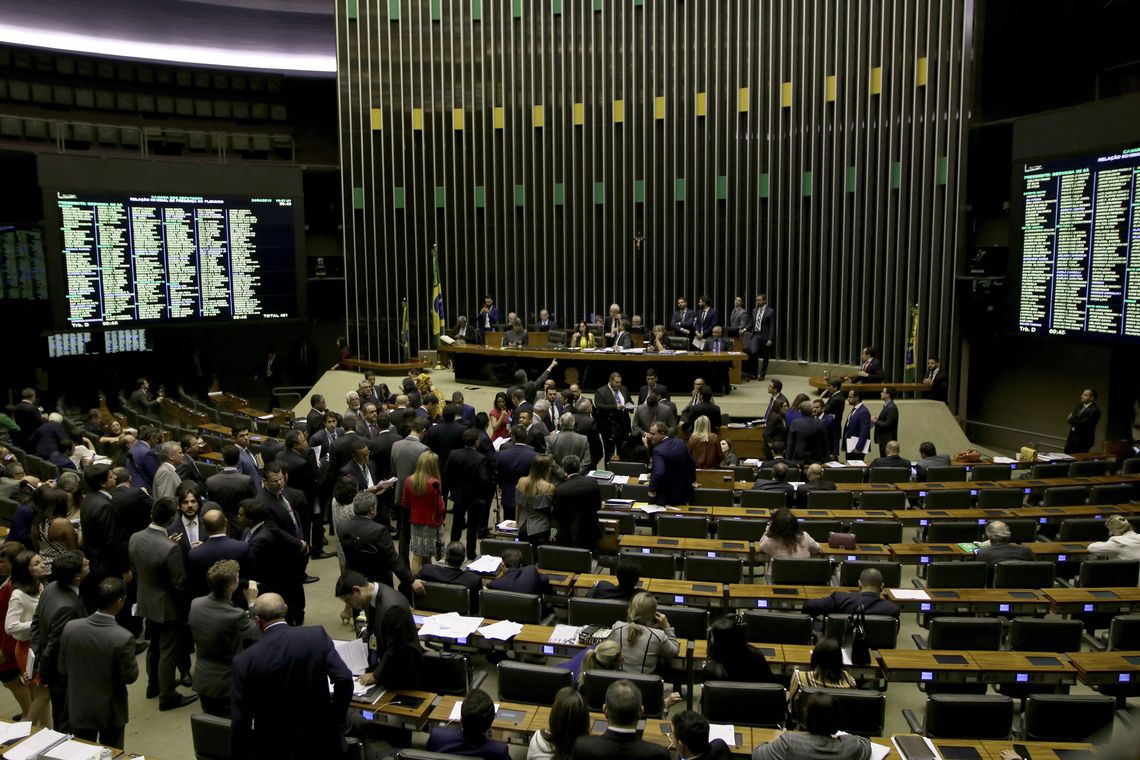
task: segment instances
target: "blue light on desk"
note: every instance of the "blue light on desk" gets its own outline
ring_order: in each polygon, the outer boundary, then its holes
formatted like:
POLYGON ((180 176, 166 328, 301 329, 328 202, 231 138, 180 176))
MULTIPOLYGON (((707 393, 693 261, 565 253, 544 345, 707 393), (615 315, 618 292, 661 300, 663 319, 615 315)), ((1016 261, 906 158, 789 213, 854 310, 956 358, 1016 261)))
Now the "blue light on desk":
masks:
POLYGON ((977 521, 978 524, 983 525, 988 521, 984 518, 979 518, 977 521))
POLYGON ((1030 488, 1025 488, 1023 493, 1030 494, 1032 489, 1030 488))
POLYGON ((920 496, 918 497, 924 497, 928 494, 927 493, 926 491, 920 491, 918 495, 920 496))
POLYGON ((648 548, 642 548, 642 553, 644 554, 648 554, 650 553, 650 549, 648 548))
POLYGON ((847 561, 856 561, 858 556, 854 555, 847 555, 847 561))
POLYGON ((929 521, 926 519, 920 519, 919 521, 919 525, 922 526, 927 526, 929 521))
POLYGON ((1131 682, 1132 678, 1132 674, 1128 673, 1122 673, 1118 675, 1118 681, 1121 683, 1127 683, 1131 682))
POLYGON ((1047 522, 1047 518, 1043 517, 1039 518, 1039 524, 1044 524, 1047 522))
POLYGON ((926 612, 931 611, 932 606, 929 602, 920 603, 920 610, 926 612))
POLYGON ((456 640, 458 645, 466 645, 468 642, 468 638, 466 637, 460 637, 456 640))
POLYGON ((1028 674, 1018 673, 1016 676, 1016 683, 1026 683, 1030 680, 1028 674))
POLYGON ((553 655, 555 652, 555 647, 550 645, 543 645, 542 650, 543 655, 553 655))
POLYGON ((920 674, 920 681, 933 681, 934 677, 933 672, 929 671, 921 671, 920 674))
POLYGON ((978 490, 976 489, 971 489, 970 491, 970 495, 972 496, 976 496, 978 494, 978 490))
POLYGON ((1083 605, 1083 611, 1086 612, 1093 612, 1094 610, 1094 605, 1092 604, 1087 604, 1083 605))
POLYGON ((674 598, 674 603, 677 604, 684 604, 685 598, 683 595, 675 595, 674 598))
POLYGON ((709 558, 716 558, 717 554, 717 553, 713 551, 710 551, 706 553, 709 558))
POLYGON ((999 604, 998 607, 999 612, 1009 612, 1010 610, 1010 605, 1008 604, 999 604))
POLYGON ((760 608, 768 608, 768 600, 766 600, 760 599, 762 600, 757 600, 757 607, 760 608))
POLYGON ((925 564, 929 563, 930 559, 929 556, 920 556, 919 561, 921 564, 925 564))
POLYGON ((420 615, 413 615, 413 620, 416 625, 422 625, 424 621, 424 616, 420 615))
POLYGON ((1059 562, 1063 562, 1067 561, 1067 555, 1063 554, 1059 554, 1057 558, 1058 563, 1059 562))

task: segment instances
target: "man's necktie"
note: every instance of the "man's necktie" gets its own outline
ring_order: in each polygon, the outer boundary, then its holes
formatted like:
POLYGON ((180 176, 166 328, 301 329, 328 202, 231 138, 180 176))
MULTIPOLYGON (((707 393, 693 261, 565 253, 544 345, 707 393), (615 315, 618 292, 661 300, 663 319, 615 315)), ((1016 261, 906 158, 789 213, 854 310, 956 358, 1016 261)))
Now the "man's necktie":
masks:
POLYGON ((282 491, 280 498, 292 520, 295 534, 299 539, 301 536, 301 531, 297 515, 282 491))
POLYGON ((616 403, 618 407, 624 406, 624 401, 622 396, 619 390, 615 390, 614 394, 616 403))
POLYGON ((192 544, 198 541, 196 521, 191 521, 186 524, 186 530, 188 541, 192 544))

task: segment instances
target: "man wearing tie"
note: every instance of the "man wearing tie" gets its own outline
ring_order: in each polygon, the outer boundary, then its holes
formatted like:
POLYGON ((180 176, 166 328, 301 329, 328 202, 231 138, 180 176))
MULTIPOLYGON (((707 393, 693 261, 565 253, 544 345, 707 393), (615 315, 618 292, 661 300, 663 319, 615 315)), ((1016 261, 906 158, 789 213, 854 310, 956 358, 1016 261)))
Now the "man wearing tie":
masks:
POLYGON ((252 479, 255 485, 259 485, 261 481, 257 460, 249 450, 250 440, 250 431, 248 425, 239 424, 232 427, 232 436, 239 453, 238 470, 252 479))
POLYGON ((872 417, 872 423, 874 427, 874 439, 879 445, 881 458, 887 456, 886 447, 889 441, 897 441, 898 437, 899 411, 894 402, 896 391, 895 387, 888 387, 881 390, 880 397, 885 404, 877 416, 872 417))
POLYGON ((547 332, 552 329, 556 329, 556 324, 550 315, 548 309, 544 308, 538 312, 537 327, 538 332, 547 332))
POLYGON ((612 340, 618 331, 622 320, 622 316, 620 306, 616 303, 610 305, 608 315, 604 321, 604 336, 607 342, 612 340))
POLYGON ((757 379, 765 379, 775 336, 775 311, 767 305, 765 292, 756 295, 755 305, 750 320, 751 331, 747 342, 748 352, 755 360, 757 364, 757 379))
POLYGON ((930 391, 928 395, 930 399, 946 403, 948 399, 948 393, 949 377, 947 373, 941 369, 938 357, 934 356, 930 356, 927 360, 927 374, 923 382, 930 387, 930 391))
MULTIPOLYGON (((309 576, 305 570, 308 560, 309 545, 305 537, 309 535, 309 521, 311 517, 308 513, 303 492, 286 486, 287 475, 281 465, 275 462, 266 466, 266 477, 260 499, 270 512, 270 519, 282 532, 295 538, 301 543, 304 553, 297 563, 300 576, 304 583, 314 583, 320 579, 315 576, 309 576)), ((298 624, 304 621, 304 599, 302 594, 301 601, 295 603, 291 614, 298 624)))
POLYGON ((850 381, 856 383, 879 383, 883 381, 883 373, 882 362, 876 357, 877 351, 873 346, 864 346, 861 352, 861 362, 860 369, 855 376, 849 378, 850 381))
POLYGON ((493 297, 488 295, 484 299, 484 303, 480 310, 478 318, 478 326, 479 340, 481 343, 485 342, 485 333, 494 330, 500 321, 500 311, 498 307, 494 305, 494 301, 493 297))
POLYGON ((624 443, 630 432, 630 413, 632 406, 628 389, 623 385, 620 373, 612 372, 608 384, 601 387, 595 393, 594 404, 599 413, 599 424, 605 446, 605 452, 607 460, 612 457, 617 443, 624 443))
POLYGON ((749 324, 749 311, 744 305, 744 299, 740 296, 734 297, 734 305, 726 326, 730 337, 739 335, 748 330, 749 324))
MULTIPOLYGON (((711 329, 711 334, 707 337, 704 350, 713 353, 721 353, 733 351, 733 339, 723 337, 723 328, 719 325, 714 325, 711 329)), ((712 382, 715 392, 725 395, 729 394, 732 388, 729 379, 728 364, 716 364, 711 368, 712 382)))
POLYGON ((623 318, 618 324, 617 330, 614 335, 614 348, 619 350, 624 349, 631 349, 633 346, 632 337, 629 331, 629 321, 623 318))
POLYGON ((683 297, 679 297, 676 302, 677 309, 673 312, 670 321, 670 326, 675 335, 690 338, 692 337, 694 320, 695 316, 693 311, 687 308, 687 300, 683 297))
POLYGON ((860 391, 852 389, 848 394, 848 402, 853 408, 845 424, 843 436, 848 460, 864 460, 866 452, 869 448, 869 443, 871 423, 871 415, 862 402, 862 397, 860 391))
POLYGON ((698 298, 697 310, 694 313, 694 320, 693 325, 694 339, 702 339, 707 340, 711 336, 714 325, 718 323, 718 315, 716 309, 711 306, 710 299, 707 295, 703 295, 698 298))

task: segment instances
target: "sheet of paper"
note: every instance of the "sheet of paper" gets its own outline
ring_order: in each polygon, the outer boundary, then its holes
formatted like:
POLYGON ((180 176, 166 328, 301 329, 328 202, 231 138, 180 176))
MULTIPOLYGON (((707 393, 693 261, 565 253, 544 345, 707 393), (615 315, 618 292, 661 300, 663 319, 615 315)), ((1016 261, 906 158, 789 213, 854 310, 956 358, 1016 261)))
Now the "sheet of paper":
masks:
POLYGON ((880 744, 871 741, 871 760, 884 760, 890 753, 892 748, 888 745, 880 744))
POLYGON ((5 760, 28 760, 41 754, 50 747, 67 739, 66 735, 50 729, 44 729, 26 739, 4 753, 5 760))
POLYGON ((491 555, 482 555, 469 563, 466 568, 473 572, 488 574, 497 573, 502 563, 502 558, 491 555))
POLYGON ((518 529, 517 522, 513 520, 504 520, 495 527, 500 531, 507 532, 517 532, 518 529))
POLYGON ((555 628, 548 639, 549 643, 556 644, 577 644, 581 627, 559 624, 555 628))
POLYGON ((1015 459, 1009 457, 995 456, 992 460, 994 464, 1009 464, 1011 465, 1016 463, 1015 459))
POLYGON ((741 461, 741 465, 748 466, 759 467, 761 464, 761 460, 754 458, 749 458, 741 461))
POLYGON ((710 723, 708 738, 710 741, 716 739, 721 739, 730 747, 736 747, 736 734, 734 724, 716 724, 710 723))
POLYGON ((612 481, 613 483, 623 485, 629 482, 629 475, 615 475, 612 481))
POLYGON ((6 744, 28 736, 31 731, 32 725, 31 721, 21 721, 16 723, 0 725, 0 743, 6 744))
POLYGON ((314 454, 314 457, 317 462, 320 462, 321 458, 322 445, 317 445, 311 447, 314 454))
MULTIPOLYGON (((859 452, 860 450, 858 446, 859 440, 858 436, 850 436, 846 438, 846 452, 859 452)), ((864 444, 861 450, 861 453, 867 453, 870 449, 870 438, 864 444)))
POLYGON ((379 485, 393 485, 397 482, 397 478, 393 476, 387 479, 380 481, 379 485))
POLYGON ((334 647, 346 666, 353 675, 359 675, 368 671, 368 651, 366 642, 361 639, 355 639, 350 641, 334 640, 334 647))
POLYGON ((507 620, 503 620, 490 625, 481 627, 478 631, 483 638, 506 641, 521 633, 524 625, 507 620))
POLYGON ((419 632, 419 636, 435 636, 458 639, 470 636, 482 625, 484 618, 476 617, 461 616, 456 613, 446 613, 425 618, 419 632))
POLYGON ((834 468, 841 468, 845 466, 842 462, 836 461, 829 461, 825 463, 824 462, 824 466, 834 468))
POLYGON ((890 590, 893 597, 897 599, 906 600, 917 600, 926 601, 930 600, 930 596, 925 590, 913 589, 906 589, 896 588, 890 590))
POLYGON ((849 467, 861 467, 865 468, 869 465, 863 460, 848 460, 847 465, 849 467))
POLYGON ((498 438, 493 441, 493 445, 496 451, 500 450, 504 444, 508 442, 510 439, 506 437, 502 438, 498 438))
POLYGON ((44 760, 90 760, 98 757, 103 748, 98 746, 77 741, 69 739, 51 748, 40 756, 44 760))
MULTIPOLYGON (((457 721, 461 720, 461 711, 463 700, 457 700, 452 709, 449 715, 448 721, 457 721)), ((499 711, 500 703, 494 703, 494 709, 496 713, 499 711)))
POLYGON ((639 504, 635 505, 634 509, 650 514, 667 511, 666 507, 658 505, 645 503, 647 504, 639 504))
POLYGON ((649 478, 649 473, 642 473, 638 475, 638 482, 643 484, 648 482, 649 478))

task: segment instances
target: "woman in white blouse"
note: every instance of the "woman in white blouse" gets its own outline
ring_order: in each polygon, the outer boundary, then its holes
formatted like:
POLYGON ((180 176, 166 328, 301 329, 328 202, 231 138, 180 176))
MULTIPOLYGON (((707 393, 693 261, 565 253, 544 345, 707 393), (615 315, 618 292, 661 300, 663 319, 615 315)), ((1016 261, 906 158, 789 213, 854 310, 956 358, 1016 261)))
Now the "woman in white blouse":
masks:
MULTIPOLYGON (((22 672, 26 673, 32 624, 48 570, 39 554, 29 551, 23 551, 13 560, 11 577, 13 590, 4 624, 6 633, 16 640, 16 660, 22 672)), ((50 695, 47 688, 39 684, 37 678, 26 681, 31 699, 30 708, 24 716, 24 720, 31 720, 34 726, 50 727, 50 695)))

